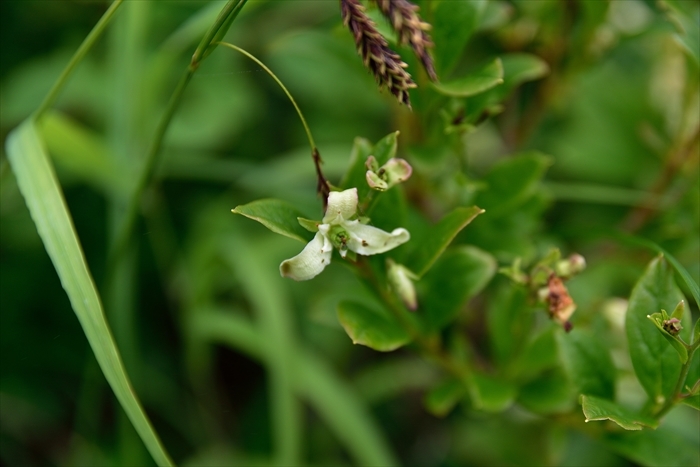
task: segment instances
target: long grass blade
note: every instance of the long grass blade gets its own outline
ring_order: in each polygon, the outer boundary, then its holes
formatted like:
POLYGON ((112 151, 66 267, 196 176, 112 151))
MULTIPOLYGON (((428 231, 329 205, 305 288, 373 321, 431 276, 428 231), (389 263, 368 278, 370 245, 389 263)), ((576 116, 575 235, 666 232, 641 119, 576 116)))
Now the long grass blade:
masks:
POLYGON ((138 400, 125 371, 117 348, 105 318, 100 299, 86 262, 58 181, 43 142, 38 133, 35 121, 29 118, 12 132, 7 139, 6 150, 19 187, 42 240, 99 364, 114 393, 158 466, 169 466, 173 465, 138 400))

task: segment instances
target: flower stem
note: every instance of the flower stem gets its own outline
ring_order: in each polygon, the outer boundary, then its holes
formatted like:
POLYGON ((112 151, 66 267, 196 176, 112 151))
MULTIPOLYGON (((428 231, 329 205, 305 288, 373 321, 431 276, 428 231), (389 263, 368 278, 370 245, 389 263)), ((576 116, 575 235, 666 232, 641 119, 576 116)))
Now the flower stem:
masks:
POLYGON ((245 50, 235 45, 224 42, 219 42, 218 44, 235 50, 244 55, 253 61, 266 71, 276 82, 286 94, 296 110, 304 128, 313 154, 313 152, 317 151, 315 143, 309 127, 300 108, 291 94, 278 77, 260 60, 245 50))
POLYGON ((33 115, 36 120, 40 119, 45 113, 55 102, 66 83, 76 67, 82 60, 103 32, 111 20, 119 6, 122 4, 123 0, 115 0, 83 41, 49 92, 33 115))

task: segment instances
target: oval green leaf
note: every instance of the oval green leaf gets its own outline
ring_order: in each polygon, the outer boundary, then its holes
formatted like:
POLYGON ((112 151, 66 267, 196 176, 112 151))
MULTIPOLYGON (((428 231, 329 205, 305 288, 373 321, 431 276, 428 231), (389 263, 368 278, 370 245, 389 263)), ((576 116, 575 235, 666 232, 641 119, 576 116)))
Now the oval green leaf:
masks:
MULTIPOLYGON (((662 309, 672 309, 684 297, 674 282, 673 271, 662 255, 651 261, 646 270, 635 286, 631 294, 626 315, 626 330, 630 355, 634 369, 640 382, 652 401, 659 403, 671 396, 680 373, 681 365, 676 352, 663 336, 646 317, 662 309)), ((689 328, 681 331, 688 335, 689 328)), ((690 321, 688 316, 686 323, 690 321)))
POLYGON ((452 249, 441 256, 434 266, 423 278, 419 284, 424 291, 419 297, 419 316, 425 330, 429 332, 436 331, 448 324, 459 312, 467 301, 478 293, 487 285, 494 275, 497 267, 496 260, 489 254, 475 247, 469 246, 462 246, 452 249))
POLYGON ((609 400, 599 398, 594 396, 584 395, 582 398, 582 406, 583 412, 586 418, 586 422, 593 421, 609 420, 614 422, 626 430, 640 430, 644 427, 656 428, 659 422, 653 418, 639 414, 625 407, 619 405, 609 400))
POLYGON ((591 395, 610 400, 615 398, 615 387, 616 371, 608 349, 601 339, 586 331, 576 328, 567 334, 560 329, 556 336, 559 349, 566 370, 580 394, 591 395))
POLYGON ((469 97, 486 91, 504 82, 503 77, 503 66, 499 57, 461 78, 447 82, 440 82, 432 84, 436 90, 442 94, 453 97, 469 97))
POLYGON ((414 243, 418 246, 409 256, 406 266, 420 277, 426 273, 440 256, 458 233, 480 214, 485 211, 477 206, 473 206, 468 208, 461 207, 456 209, 444 217, 433 227, 427 231, 427 238, 417 239, 414 243))
POLYGON ((252 202, 245 205, 236 206, 231 212, 242 215, 258 222, 274 232, 305 243, 309 241, 312 237, 311 233, 300 225, 298 218, 303 217, 302 213, 297 210, 294 206, 285 201, 274 199, 265 199, 252 202))
POLYGON ((378 312, 371 309, 362 304, 351 301, 341 301, 337 310, 339 321, 354 344, 360 344, 382 352, 392 351, 410 342, 410 338, 406 331, 389 316, 383 316, 378 312))

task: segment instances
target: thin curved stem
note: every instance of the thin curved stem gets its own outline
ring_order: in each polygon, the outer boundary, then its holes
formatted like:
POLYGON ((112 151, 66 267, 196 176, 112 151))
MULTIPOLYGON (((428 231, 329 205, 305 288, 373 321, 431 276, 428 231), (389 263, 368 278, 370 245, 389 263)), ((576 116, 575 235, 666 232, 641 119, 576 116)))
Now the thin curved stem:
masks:
POLYGON ((123 0, 115 0, 83 41, 49 92, 33 115, 36 120, 40 119, 45 113, 55 102, 76 66, 80 63, 110 22, 116 11, 123 2, 123 0))
POLYGON ((298 114, 306 132, 312 152, 316 151, 317 149, 309 127, 300 108, 291 94, 278 77, 262 62, 257 58, 245 50, 232 44, 224 42, 220 42, 217 44, 228 47, 239 52, 252 60, 267 72, 277 83, 285 93, 295 108, 298 114))

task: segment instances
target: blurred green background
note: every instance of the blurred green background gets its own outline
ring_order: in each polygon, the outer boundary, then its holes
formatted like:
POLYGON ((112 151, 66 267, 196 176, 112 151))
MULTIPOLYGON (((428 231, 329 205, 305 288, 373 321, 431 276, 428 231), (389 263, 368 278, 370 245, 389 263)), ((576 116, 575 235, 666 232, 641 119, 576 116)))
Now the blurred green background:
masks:
MULTIPOLYGON (((385 354, 352 344, 334 316, 340 299, 369 295, 339 260, 313 281, 298 284, 278 277, 279 262, 298 253, 300 245, 230 212, 233 207, 265 196, 286 199, 312 219, 323 216, 303 127, 282 91, 255 63, 219 47, 196 72, 166 137, 156 185, 147 191, 140 219, 112 290, 105 287, 107 250, 124 211, 128 194, 167 101, 200 38, 224 3, 197 1, 127 1, 75 74, 41 127, 110 324, 135 389, 174 461, 184 465, 277 465, 285 455, 309 465, 368 465, 376 461, 425 466, 504 465, 659 465, 641 449, 608 444, 582 429, 580 407, 544 415, 517 405, 499 414, 484 414, 465 403, 443 419, 425 410, 423 396, 443 375, 409 348, 385 354), (299 375, 285 383, 284 365, 299 375)), ((553 246, 585 255, 590 268, 569 284, 579 306, 574 325, 606 326, 620 350, 625 336, 611 321, 652 255, 611 241, 607 233, 616 228, 657 241, 681 261, 697 282, 700 277, 700 216, 698 51, 700 8, 695 1, 484 1, 473 36, 456 57, 455 77, 491 57, 520 51, 535 55, 547 63, 550 72, 497 97, 498 111, 470 116, 470 98, 439 101, 405 48, 400 49, 421 87, 412 93, 413 114, 378 91, 341 24, 338 3, 332 0, 249 1, 226 38, 261 58, 286 84, 304 111, 332 182, 342 177, 356 135, 375 141, 398 128, 400 154, 414 164, 416 175, 405 187, 409 199, 433 202, 414 208, 430 217, 451 205, 472 202, 483 178, 496 163, 527 149, 550 155, 551 166, 526 202, 508 215, 467 228, 456 241, 481 247, 507 266, 516 256, 532 262, 553 246), (469 128, 446 134, 461 108, 469 128)), ((152 460, 107 386, 34 225, 3 152, 0 168, 0 462, 4 465, 152 465, 152 460)), ((70 57, 109 5, 103 1, 27 1, 0 2, 2 138, 37 108, 70 57)), ((486 368, 492 359, 484 318, 507 281, 498 276, 484 292, 470 302, 457 320, 486 368)), ((668 427, 697 427, 698 413, 680 408, 669 415, 668 427)), ((621 373, 631 371, 623 353, 612 355, 621 373)), ((686 431, 690 447, 699 445, 697 430, 686 431)))

